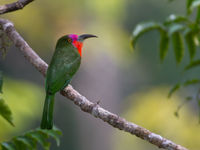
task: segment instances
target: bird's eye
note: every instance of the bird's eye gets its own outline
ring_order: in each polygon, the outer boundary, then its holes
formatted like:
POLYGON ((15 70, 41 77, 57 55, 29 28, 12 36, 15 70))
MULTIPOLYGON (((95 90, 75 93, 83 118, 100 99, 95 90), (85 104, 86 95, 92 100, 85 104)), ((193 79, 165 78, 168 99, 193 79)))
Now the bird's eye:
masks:
POLYGON ((71 43, 72 41, 71 37, 70 39, 69 37, 67 40, 68 43, 71 43))

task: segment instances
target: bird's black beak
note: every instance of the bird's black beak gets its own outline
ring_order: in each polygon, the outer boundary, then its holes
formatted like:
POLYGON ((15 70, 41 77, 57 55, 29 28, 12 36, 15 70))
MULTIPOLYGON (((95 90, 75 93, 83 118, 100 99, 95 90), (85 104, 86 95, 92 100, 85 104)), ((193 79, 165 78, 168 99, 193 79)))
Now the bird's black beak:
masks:
POLYGON ((82 35, 81 35, 77 38, 79 39, 77 40, 82 42, 86 39, 91 38, 95 38, 93 37, 97 38, 97 36, 96 35, 88 34, 84 34, 82 35))

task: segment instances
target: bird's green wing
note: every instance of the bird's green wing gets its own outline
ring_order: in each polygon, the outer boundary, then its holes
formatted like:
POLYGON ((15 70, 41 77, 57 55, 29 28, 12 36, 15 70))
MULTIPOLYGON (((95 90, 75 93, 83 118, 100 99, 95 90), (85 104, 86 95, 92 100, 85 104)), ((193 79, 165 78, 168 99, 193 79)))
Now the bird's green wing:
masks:
POLYGON ((77 51, 73 46, 70 46, 62 48, 57 48, 54 54, 51 62, 47 71, 46 86, 46 90, 47 90, 52 93, 55 93, 60 90, 69 83, 71 79, 78 69, 80 65, 81 60, 80 56, 77 51))

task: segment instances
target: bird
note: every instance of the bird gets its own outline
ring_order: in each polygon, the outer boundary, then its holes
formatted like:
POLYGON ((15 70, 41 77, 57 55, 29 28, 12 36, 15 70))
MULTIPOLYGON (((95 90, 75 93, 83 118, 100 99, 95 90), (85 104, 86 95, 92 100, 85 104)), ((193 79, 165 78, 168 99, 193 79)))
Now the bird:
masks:
POLYGON ((97 37, 96 35, 88 34, 76 35, 78 34, 67 34, 69 35, 65 35, 58 39, 53 56, 52 57, 49 66, 47 70, 45 85, 46 96, 45 99, 42 117, 41 126, 40 124, 41 129, 52 129, 53 127, 53 120, 54 100, 55 94, 59 91, 63 90, 70 82, 72 78, 78 70, 81 63, 82 53, 82 48, 84 40, 89 38, 93 38, 97 37))

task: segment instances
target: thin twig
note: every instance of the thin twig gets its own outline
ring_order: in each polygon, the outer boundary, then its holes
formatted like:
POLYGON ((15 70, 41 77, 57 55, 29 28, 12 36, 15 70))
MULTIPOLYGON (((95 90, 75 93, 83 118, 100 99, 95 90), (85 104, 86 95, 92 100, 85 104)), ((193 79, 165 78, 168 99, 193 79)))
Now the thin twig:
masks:
MULTIPOLYGON (((126 121, 124 118, 119 117, 119 116, 108 111, 99 106, 97 103, 93 103, 79 93, 75 90, 73 88, 70 84, 64 90, 60 92, 61 94, 69 99, 74 102, 74 104, 80 107, 82 111, 86 112, 92 115, 97 118, 99 118, 105 122, 106 122, 112 126, 121 130, 123 130, 132 134, 153 144, 161 148, 169 150, 187 150, 186 148, 176 144, 169 140, 160 136, 160 135, 153 133, 146 129, 131 122, 126 121)), ((41 59, 27 43, 19 34, 15 29, 13 23, 7 20, 1 19, 0 20, 0 25, 2 25, 4 31, 17 48, 21 51, 27 60, 40 72, 45 76, 48 65, 41 59)))
POLYGON ((3 14, 14 11, 21 9, 31 2, 35 0, 17 0, 19 1, 9 4, 7 4, 0 6, 0 15, 3 14))

